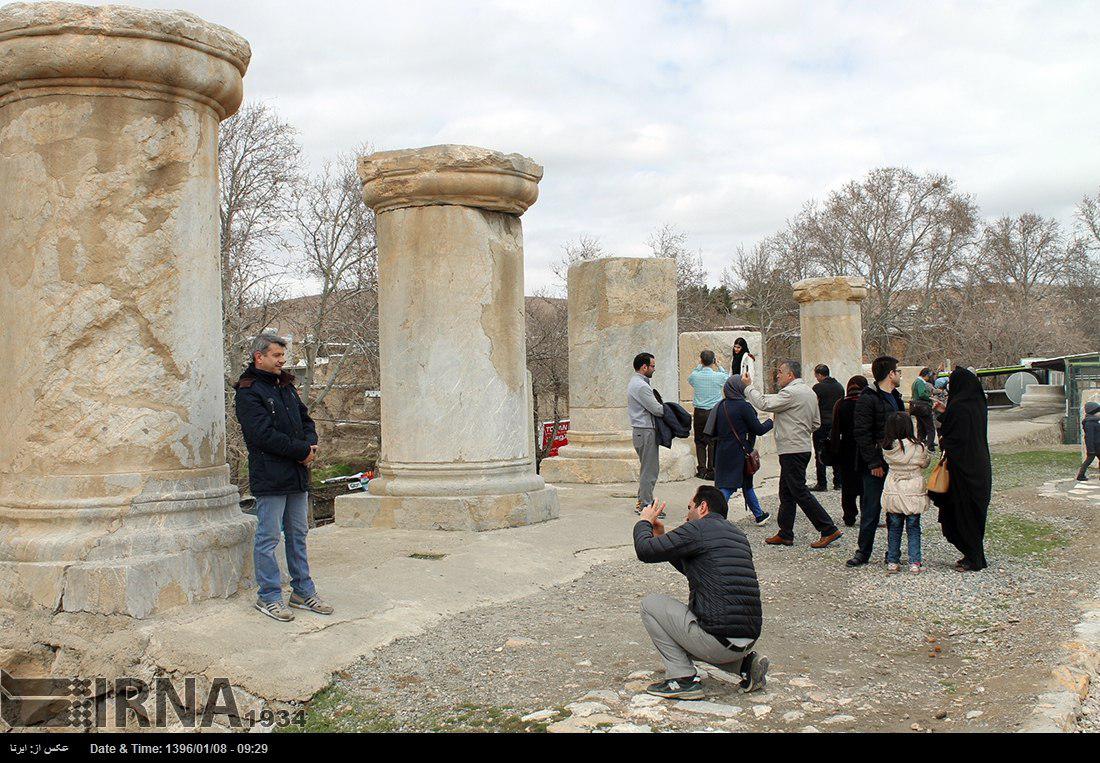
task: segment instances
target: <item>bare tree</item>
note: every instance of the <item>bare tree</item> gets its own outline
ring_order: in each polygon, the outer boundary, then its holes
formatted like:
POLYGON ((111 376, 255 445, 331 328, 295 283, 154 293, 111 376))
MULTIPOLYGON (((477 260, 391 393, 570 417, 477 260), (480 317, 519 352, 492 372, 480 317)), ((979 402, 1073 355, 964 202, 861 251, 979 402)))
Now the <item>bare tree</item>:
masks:
MULTIPOLYGON (((271 319, 270 307, 284 267, 280 259, 285 244, 283 227, 291 206, 292 190, 298 178, 300 151, 294 129, 264 103, 246 105, 221 125, 218 148, 220 236, 223 309, 223 343, 227 389, 235 379, 251 338, 268 325, 271 319)), ((234 480, 239 478, 246 451, 232 409, 232 395, 227 393, 227 456, 234 480)))
POLYGON ((533 421, 536 437, 536 469, 548 454, 559 431, 567 412, 568 380, 567 301, 543 292, 526 299, 526 365, 532 375, 533 421), (551 434, 544 444, 542 422, 546 418, 551 422, 551 434))
POLYGON ((873 353, 890 353, 895 339, 917 340, 938 291, 950 282, 952 271, 973 248, 978 213, 970 197, 955 190, 954 180, 939 174, 918 175, 905 168, 880 168, 832 193, 821 206, 811 202, 789 225, 788 235, 801 246, 813 275, 859 275, 867 279, 868 297, 863 306, 865 343, 873 353))
POLYGON ((652 232, 646 242, 654 258, 670 258, 676 262, 677 276, 677 302, 679 331, 697 331, 712 327, 717 298, 707 284, 707 273, 700 253, 689 250, 686 245, 687 235, 673 224, 665 223, 652 232))
POLYGON ((1067 291, 1078 323, 1085 335, 1092 338, 1089 350, 1100 349, 1098 345, 1100 334, 1100 188, 1094 196, 1085 195, 1076 209, 1074 239, 1070 246, 1069 272, 1067 276, 1067 291))
POLYGON ((371 153, 368 146, 329 162, 300 186, 292 216, 302 274, 317 283, 320 292, 311 300, 305 335, 297 344, 305 362, 300 391, 308 405, 315 406, 322 404, 350 360, 360 357, 377 360, 377 258, 374 212, 363 202, 357 168, 357 155, 371 153), (319 372, 322 365, 326 365, 323 382, 319 372))
POLYGON ((569 267, 580 262, 598 259, 609 255, 603 248, 598 238, 589 234, 581 233, 577 239, 563 244, 561 258, 550 267, 556 278, 558 288, 563 294, 567 289, 567 279, 569 267))
POLYGON ((982 238, 980 259, 973 270, 975 281, 995 286, 1027 315, 1038 301, 1051 294, 1053 287, 1065 281, 1071 270, 1072 249, 1067 247, 1058 221, 1031 213, 1024 213, 1015 218, 1003 217, 985 226, 982 238))

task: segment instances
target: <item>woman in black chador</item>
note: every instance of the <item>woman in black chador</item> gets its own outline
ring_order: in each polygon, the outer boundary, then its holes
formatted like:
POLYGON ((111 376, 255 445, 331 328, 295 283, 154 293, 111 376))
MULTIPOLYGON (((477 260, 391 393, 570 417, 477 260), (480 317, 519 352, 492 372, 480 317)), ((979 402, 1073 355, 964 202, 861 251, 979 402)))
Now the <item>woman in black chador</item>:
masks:
POLYGON ((958 367, 951 374, 948 386, 948 398, 940 435, 950 483, 946 493, 930 493, 930 497, 939 509, 939 518, 945 538, 964 554, 956 564, 956 569, 964 572, 984 569, 987 565, 984 550, 984 538, 987 514, 991 497, 992 477, 987 435, 987 408, 985 395, 977 376, 966 368, 958 367))

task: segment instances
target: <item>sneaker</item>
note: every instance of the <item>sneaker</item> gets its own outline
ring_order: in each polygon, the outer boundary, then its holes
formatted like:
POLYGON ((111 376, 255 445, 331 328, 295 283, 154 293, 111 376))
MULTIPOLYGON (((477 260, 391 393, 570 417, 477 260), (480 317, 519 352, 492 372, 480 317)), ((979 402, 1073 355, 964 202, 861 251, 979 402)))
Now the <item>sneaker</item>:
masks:
POLYGON ((698 676, 672 679, 650 685, 645 692, 651 695, 670 699, 691 700, 700 700, 704 698, 705 694, 698 676))
POLYGON ((764 512, 759 516, 754 519, 755 524, 759 526, 767 523, 771 516, 769 512, 764 512))
POLYGON ((764 689, 766 685, 766 675, 769 665, 768 657, 759 656, 756 652, 752 652, 745 658, 748 662, 748 669, 742 673, 742 679, 739 685, 739 692, 747 694, 764 689))
POLYGON ((922 572, 922 563, 913 563, 909 565, 909 569, 910 573, 914 574, 918 574, 922 572))
POLYGON ((1088 480, 1087 476, 1079 475, 1076 478, 1077 481, 1087 482, 1088 480))
POLYGON ((293 614, 284 605, 281 600, 276 602, 264 602, 258 599, 254 605, 257 610, 269 617, 280 622, 289 622, 295 619, 293 614))
POLYGON ((887 574, 897 574, 900 570, 900 565, 897 563, 886 563, 886 570, 887 574))
MULTIPOLYGON (((635 508, 634 512, 636 515, 640 515, 642 511, 648 504, 644 506, 638 501, 635 508)), ((668 516, 665 511, 661 511, 658 516, 659 519, 664 519, 668 516)))
POLYGON ((774 545, 793 546, 793 540, 786 539, 778 535, 765 539, 765 544, 770 545, 774 545))
POLYGON ((317 614, 326 615, 331 615, 334 611, 333 607, 325 603, 316 595, 309 596, 304 598, 293 592, 289 599, 289 606, 295 608, 306 610, 317 614))
POLYGON ((809 544, 811 548, 818 549, 822 549, 827 547, 835 541, 841 538, 843 534, 840 530, 836 530, 831 534, 827 535, 823 535, 817 540, 809 544))

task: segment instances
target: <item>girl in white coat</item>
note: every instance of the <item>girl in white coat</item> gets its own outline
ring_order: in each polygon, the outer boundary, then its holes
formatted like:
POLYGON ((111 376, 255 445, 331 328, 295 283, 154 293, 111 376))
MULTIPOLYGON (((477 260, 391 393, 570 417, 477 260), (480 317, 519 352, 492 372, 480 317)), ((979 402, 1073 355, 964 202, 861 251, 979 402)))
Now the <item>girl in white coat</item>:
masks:
POLYGON ((886 420, 882 450, 888 470, 882 494, 882 507, 886 512, 888 532, 887 573, 897 573, 900 568, 900 547, 903 527, 907 536, 910 573, 920 573, 922 564, 920 517, 929 504, 923 469, 929 464, 930 457, 925 445, 915 436, 912 416, 904 412, 897 412, 886 420))
POLYGON ((742 337, 737 337, 734 342, 732 349, 732 361, 731 376, 741 376, 747 372, 752 380, 757 381, 755 370, 755 357, 750 351, 746 340, 742 337))

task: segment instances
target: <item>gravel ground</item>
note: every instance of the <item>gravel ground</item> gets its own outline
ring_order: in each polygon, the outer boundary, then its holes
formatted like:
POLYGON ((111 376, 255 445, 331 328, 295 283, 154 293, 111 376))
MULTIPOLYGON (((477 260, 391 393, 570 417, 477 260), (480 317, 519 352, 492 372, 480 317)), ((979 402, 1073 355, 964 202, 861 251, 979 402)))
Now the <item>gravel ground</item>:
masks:
MULTIPOLYGON (((943 540, 933 511, 923 518, 925 573, 886 575, 880 564, 849 571, 843 564, 855 547, 854 530, 829 549, 817 551, 806 546, 815 533, 800 514, 795 548, 775 548, 762 545, 775 526, 745 528, 752 539, 765 605, 765 629, 757 649, 769 656, 772 665, 766 692, 740 697, 728 682, 706 678, 710 713, 693 712, 669 702, 633 698, 648 682, 639 671, 661 672, 661 664, 640 623, 638 608, 641 597, 653 591, 686 598, 686 580, 668 565, 644 565, 633 559, 625 538, 621 558, 599 566, 583 578, 512 603, 471 611, 443 622, 417 637, 398 640, 340 673, 333 686, 311 702, 308 728, 322 730, 541 730, 571 714, 561 708, 586 696, 599 704, 573 709, 574 717, 591 712, 592 725, 604 727, 628 721, 657 730, 700 729, 770 731, 825 730, 902 731, 1014 730, 1025 720, 1080 612, 1077 603, 1093 590, 1100 571, 1100 551, 1092 541, 1098 528, 1096 508, 1082 502, 1036 497, 1034 486, 1057 476, 1051 464, 1015 465, 1007 490, 994 495, 988 541, 990 569, 978 574, 960 574, 951 569, 958 553, 943 540), (521 716, 545 710, 541 717, 523 721, 521 716)), ((839 493, 818 494, 834 518, 839 518, 839 493)), ((1093 699, 1085 722, 1100 722, 1100 710, 1093 699)), ((876 540, 876 556, 885 550, 885 529, 876 540)))

